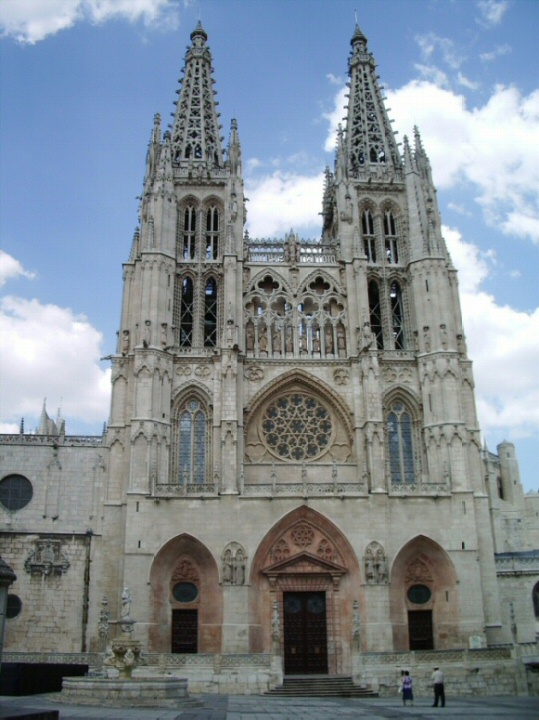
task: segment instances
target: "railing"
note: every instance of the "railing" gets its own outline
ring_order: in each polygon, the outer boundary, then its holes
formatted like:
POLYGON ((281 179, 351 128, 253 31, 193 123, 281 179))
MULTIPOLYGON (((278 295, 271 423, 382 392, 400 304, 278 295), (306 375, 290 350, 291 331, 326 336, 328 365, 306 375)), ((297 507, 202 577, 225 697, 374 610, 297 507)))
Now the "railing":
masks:
MULTIPOLYGON (((245 241, 245 246, 246 260, 255 263, 259 262, 269 264, 283 263, 287 262, 286 257, 286 241, 270 238, 255 240, 245 241)), ((336 263, 335 247, 316 241, 301 241, 299 247, 299 257, 295 261, 302 264, 332 264, 336 263)))
POLYGON ((394 496, 420 495, 435 496, 451 494, 451 487, 449 482, 433 483, 419 483, 397 482, 390 482, 390 494, 394 496))
POLYGON ((350 496, 367 495, 366 485, 360 483, 312 483, 284 483, 245 484, 243 488, 242 496, 247 497, 257 497, 292 496, 296 497, 335 496, 339 497, 346 496, 350 496))
POLYGON ((213 483, 189 483, 185 484, 175 483, 156 483, 154 490, 154 496, 157 500, 160 497, 173 497, 196 496, 213 496, 217 494, 217 485, 213 483))
POLYGON ((0 434, 0 444, 25 445, 57 445, 65 447, 77 446, 94 447, 102 446, 103 442, 103 438, 101 435, 97 436, 75 436, 53 435, 11 434, 0 434))

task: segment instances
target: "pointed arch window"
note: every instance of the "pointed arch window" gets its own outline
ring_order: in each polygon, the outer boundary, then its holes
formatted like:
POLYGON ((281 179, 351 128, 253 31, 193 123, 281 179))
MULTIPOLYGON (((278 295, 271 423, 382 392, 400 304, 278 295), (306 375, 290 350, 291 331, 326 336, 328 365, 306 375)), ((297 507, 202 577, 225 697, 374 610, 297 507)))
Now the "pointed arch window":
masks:
POLYGON ((208 420, 204 407, 198 398, 189 398, 178 410, 174 424, 173 469, 175 476, 174 481, 184 485, 206 483, 208 464, 208 420))
POLYGON ((364 247, 364 251, 367 258, 367 262, 372 263, 376 263, 376 248, 374 232, 374 223, 372 214, 370 210, 365 210, 362 215, 362 230, 364 247))
POLYGON ((532 599, 534 611, 535 620, 539 620, 539 582, 535 584, 535 585, 532 591, 532 599))
POLYGON ((181 251, 182 258, 185 260, 190 260, 195 258, 196 238, 196 209, 192 206, 188 206, 184 212, 184 218, 183 235, 181 251))
POLYGON ((384 225, 385 249, 387 262, 391 264, 399 264, 398 242, 395 217, 391 211, 386 211, 384 214, 384 225))
POLYGON ((218 259, 219 255, 219 210, 215 207, 211 207, 207 210, 206 221, 206 260, 214 260, 218 259))
POLYGON ((212 277, 207 283, 205 287, 204 308, 204 347, 213 347, 217 345, 217 283, 212 277))
POLYGON ((194 298, 193 283, 192 278, 186 277, 181 281, 180 325, 180 333, 179 344, 183 347, 191 347, 193 343, 194 298))
POLYGON ((413 428, 411 415, 402 401, 397 401, 392 404, 387 417, 388 445, 391 483, 413 483, 415 479, 413 453, 413 428))
POLYGON ((371 280, 368 286, 369 311, 370 317, 370 324, 372 332, 376 339, 377 349, 381 350, 384 348, 383 335, 382 319, 380 297, 379 287, 377 281, 371 280))
POLYGON ((399 283, 395 281, 393 281, 390 286, 390 297, 392 324, 394 347, 397 350, 405 350, 404 319, 402 293, 399 283))

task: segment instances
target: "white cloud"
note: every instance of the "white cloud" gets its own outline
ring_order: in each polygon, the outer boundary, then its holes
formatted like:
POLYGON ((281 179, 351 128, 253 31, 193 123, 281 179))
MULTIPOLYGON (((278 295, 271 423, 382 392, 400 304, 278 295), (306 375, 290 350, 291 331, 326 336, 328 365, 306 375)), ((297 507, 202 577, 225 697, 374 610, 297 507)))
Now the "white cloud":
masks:
POLYGON ((328 113, 324 113, 323 117, 328 121, 329 127, 324 148, 325 152, 334 152, 336 147, 336 134, 339 125, 343 125, 343 119, 346 113, 345 108, 347 101, 348 88, 344 86, 336 93, 334 100, 334 107, 332 111, 328 113))
POLYGON ((251 238, 262 237, 281 236, 293 227, 295 231, 309 233, 313 236, 318 236, 320 231, 320 221, 318 216, 321 211, 321 206, 323 187, 323 174, 308 176, 276 171, 272 174, 250 182, 247 192, 249 202, 247 206, 249 215, 248 227, 251 238))
POLYGON ((493 296, 483 291, 480 286, 489 274, 489 259, 475 246, 463 240, 458 230, 444 227, 443 232, 453 260, 459 272, 460 295, 469 356, 473 359, 477 406, 482 430, 487 433, 493 430, 509 430, 514 437, 530 435, 539 428, 539 386, 537 382, 537 368, 539 364, 539 308, 529 313, 518 311, 506 305, 499 305, 493 296))
POLYGON ((485 62, 490 62, 494 60, 498 57, 505 55, 512 52, 512 48, 507 44, 503 44, 505 45, 497 46, 493 51, 480 54, 480 59, 485 62))
POLYGON ((485 27, 493 27, 499 24, 502 20, 504 15, 509 8, 509 4, 508 0, 480 0, 477 4, 480 14, 479 23, 485 27))
POLYGON ((62 399, 62 413, 68 420, 68 433, 70 417, 89 423, 107 420, 110 391, 110 371, 101 369, 99 363, 102 335, 88 321, 84 316, 77 316, 68 308, 42 304, 37 300, 27 300, 7 295, 0 302, 0 335, 2 339, 2 351, 0 355, 0 375, 2 379, 2 421, 10 425, 24 415, 34 416, 39 414, 44 394, 58 402, 62 399))
POLYGON ((449 80, 447 74, 435 65, 427 65, 416 63, 414 66, 419 73, 421 78, 430 81, 441 88, 449 85, 449 80))
POLYGON ((475 82, 471 80, 465 76, 459 71, 456 78, 457 84, 467 88, 467 89, 474 90, 478 89, 479 83, 475 82))
POLYGON ((424 35, 418 35, 415 39, 421 51, 424 60, 430 60, 437 50, 440 52, 443 62, 453 69, 457 69, 461 66, 463 59, 458 52, 453 41, 451 39, 438 36, 431 32, 424 35))
POLYGON ((485 105, 468 109, 465 98, 430 82, 414 80, 396 91, 387 91, 389 102, 397 128, 410 134, 414 125, 418 125, 433 166, 434 179, 439 188, 450 188, 463 183, 471 186, 489 224, 499 227, 507 234, 526 237, 539 244, 539 89, 523 97, 517 88, 497 86, 485 105))
POLYGON ((34 272, 26 271, 20 262, 4 251, 0 249, 0 288, 10 279, 16 279, 20 277, 24 277, 31 280, 37 276, 34 272))
POLYGON ((161 26, 166 21, 168 26, 175 27, 178 21, 177 4, 172 0, 3 0, 0 6, 0 32, 2 36, 15 38, 18 42, 32 44, 58 32, 73 26, 76 22, 87 21, 96 24, 105 22, 112 18, 122 18, 132 22, 142 20, 147 26, 154 25, 161 26))

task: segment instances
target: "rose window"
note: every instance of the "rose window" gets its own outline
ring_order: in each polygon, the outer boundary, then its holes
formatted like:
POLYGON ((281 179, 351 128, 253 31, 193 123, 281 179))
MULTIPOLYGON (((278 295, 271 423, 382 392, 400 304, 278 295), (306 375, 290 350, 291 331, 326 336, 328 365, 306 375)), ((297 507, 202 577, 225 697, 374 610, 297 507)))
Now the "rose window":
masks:
POLYGON ((291 534, 295 545, 302 548, 307 547, 312 544, 314 537, 314 530, 307 524, 303 523, 298 525, 293 529, 291 534))
POLYGON ((329 447, 333 433, 333 425, 329 410, 312 396, 296 392, 287 395, 281 396, 267 406, 262 421, 262 436, 270 450, 280 458, 285 460, 296 461, 310 460, 319 456, 329 447))

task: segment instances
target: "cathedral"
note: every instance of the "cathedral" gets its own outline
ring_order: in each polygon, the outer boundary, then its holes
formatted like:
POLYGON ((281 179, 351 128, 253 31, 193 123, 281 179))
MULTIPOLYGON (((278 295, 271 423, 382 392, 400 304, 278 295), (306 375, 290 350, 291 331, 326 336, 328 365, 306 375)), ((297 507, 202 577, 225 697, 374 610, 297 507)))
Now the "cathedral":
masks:
POLYGON ((79 663, 95 669, 127 613, 145 652, 144 673, 186 676, 193 691, 250 693, 268 691, 294 675, 346 676, 381 693, 395 692, 401 669, 411 669, 419 693, 437 664, 463 692, 538 693, 539 565, 539 494, 523 495, 514 445, 503 441, 495 454, 483 446, 475 407, 473 371, 461 318, 457 273, 444 242, 431 166, 418 129, 399 146, 385 108, 374 59, 363 32, 356 26, 351 40, 347 115, 338 133, 334 168, 326 168, 319 239, 303 240, 292 230, 279 240, 248 236, 239 124, 232 118, 227 145, 223 147, 207 33, 199 22, 189 39, 173 122, 165 132, 156 113, 147 152, 139 221, 123 270, 123 296, 116 351, 112 356, 111 416, 101 437, 70 436, 62 420, 52 421, 44 408, 38 432, 0 436, 0 554, 18 576, 9 591, 3 662, 79 663))

